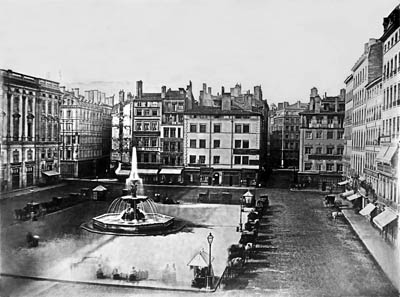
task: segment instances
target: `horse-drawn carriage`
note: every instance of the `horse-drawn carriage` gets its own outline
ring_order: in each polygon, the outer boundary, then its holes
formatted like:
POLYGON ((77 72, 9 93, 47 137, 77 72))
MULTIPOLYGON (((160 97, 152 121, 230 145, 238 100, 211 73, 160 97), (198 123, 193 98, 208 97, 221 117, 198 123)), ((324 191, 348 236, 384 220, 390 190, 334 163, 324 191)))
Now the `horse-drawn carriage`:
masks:
POLYGON ((259 214, 263 214, 265 210, 269 207, 269 198, 267 194, 262 194, 258 200, 257 200, 255 208, 255 211, 259 213, 259 214))
POLYGON ((31 202, 27 203, 25 207, 21 209, 15 209, 14 212, 15 218, 19 220, 30 220, 28 219, 36 220, 38 216, 39 217, 45 214, 45 208, 44 210, 40 203, 35 202, 31 202))

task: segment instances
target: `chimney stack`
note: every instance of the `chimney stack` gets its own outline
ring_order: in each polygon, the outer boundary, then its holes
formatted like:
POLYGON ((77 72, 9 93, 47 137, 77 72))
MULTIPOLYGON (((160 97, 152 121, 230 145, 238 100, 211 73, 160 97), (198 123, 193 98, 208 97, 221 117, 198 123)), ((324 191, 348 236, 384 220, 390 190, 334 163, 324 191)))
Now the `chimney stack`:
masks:
POLYGON ((163 100, 166 96, 166 86, 162 86, 161 91, 161 97, 163 100))
POLYGON ((222 86, 221 89, 221 95, 223 95, 225 91, 224 86, 222 86))
POLYGON ((72 90, 74 94, 74 96, 78 98, 79 96, 79 88, 73 88, 72 90))
POLYGON ((119 102, 122 103, 123 103, 125 99, 125 95, 124 90, 120 90, 119 93, 119 102))
POLYGON ((140 81, 137 81, 136 85, 137 91, 137 98, 141 98, 143 93, 143 83, 140 79, 140 81))

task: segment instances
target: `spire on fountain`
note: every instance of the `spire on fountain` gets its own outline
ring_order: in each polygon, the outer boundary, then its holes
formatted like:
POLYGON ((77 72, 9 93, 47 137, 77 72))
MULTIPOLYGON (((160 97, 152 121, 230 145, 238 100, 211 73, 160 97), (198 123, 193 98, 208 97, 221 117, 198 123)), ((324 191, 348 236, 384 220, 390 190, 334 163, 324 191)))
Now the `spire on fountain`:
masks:
POLYGON ((135 184, 141 180, 141 179, 139 176, 137 166, 137 155, 136 146, 133 146, 132 149, 131 165, 131 169, 129 177, 126 180, 126 185, 128 189, 131 189, 133 185, 137 185, 135 184))

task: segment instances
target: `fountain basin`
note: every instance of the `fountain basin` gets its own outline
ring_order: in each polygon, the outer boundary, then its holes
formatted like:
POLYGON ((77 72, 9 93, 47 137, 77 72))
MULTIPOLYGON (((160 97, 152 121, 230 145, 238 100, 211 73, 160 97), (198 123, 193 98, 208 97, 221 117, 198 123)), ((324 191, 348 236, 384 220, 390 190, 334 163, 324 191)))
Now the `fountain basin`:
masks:
POLYGON ((160 231, 165 230, 172 226, 174 222, 174 218, 169 216, 157 213, 146 213, 146 219, 142 220, 135 220, 127 221, 120 218, 121 217, 120 213, 108 213, 92 218, 92 224, 93 228, 99 230, 107 232, 120 233, 129 233, 140 234, 149 232, 154 231, 160 231))

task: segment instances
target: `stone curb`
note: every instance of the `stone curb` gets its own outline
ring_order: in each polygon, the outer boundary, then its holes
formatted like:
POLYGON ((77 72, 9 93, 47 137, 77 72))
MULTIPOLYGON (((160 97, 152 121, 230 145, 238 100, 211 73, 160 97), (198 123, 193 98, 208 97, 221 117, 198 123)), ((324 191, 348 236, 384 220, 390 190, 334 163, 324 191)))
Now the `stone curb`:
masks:
POLYGON ((399 284, 395 281, 397 280, 393 279, 392 278, 388 273, 387 274, 385 269, 381 264, 376 255, 376 254, 363 239, 358 230, 357 226, 351 219, 347 212, 351 211, 353 210, 346 210, 341 212, 343 213, 343 214, 346 219, 346 220, 350 225, 352 229, 360 240, 373 259, 386 276, 397 290, 400 291, 400 289, 399 284))

